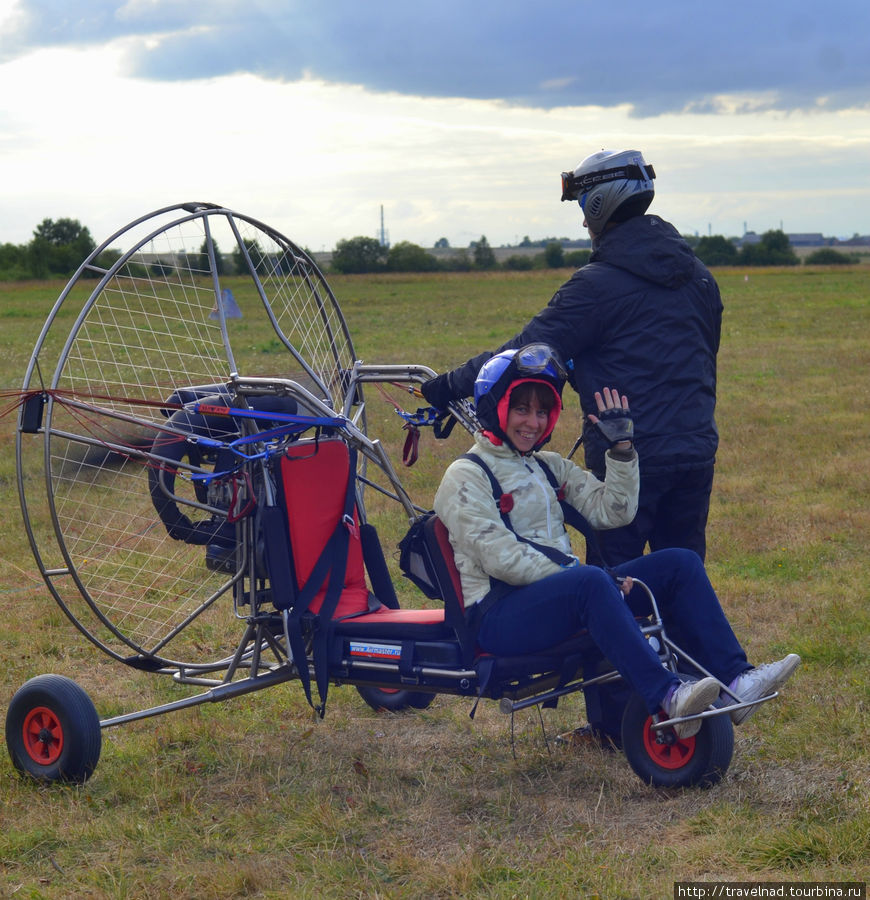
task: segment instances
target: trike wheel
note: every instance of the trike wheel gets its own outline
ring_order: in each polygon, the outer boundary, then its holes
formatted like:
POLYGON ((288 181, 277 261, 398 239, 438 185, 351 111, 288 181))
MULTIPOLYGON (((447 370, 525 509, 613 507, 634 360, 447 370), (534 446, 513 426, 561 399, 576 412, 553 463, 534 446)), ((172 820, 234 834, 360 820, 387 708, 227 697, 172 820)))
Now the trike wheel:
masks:
POLYGON ((645 783, 659 787, 711 786, 719 781, 729 766, 733 751, 733 728, 729 716, 721 715, 704 719, 698 733, 690 738, 678 738, 672 728, 656 732, 652 727, 652 719, 640 695, 632 694, 625 708, 622 726, 623 751, 633 770, 645 783))
POLYGON ((101 752, 101 730, 98 714, 86 692, 70 679, 59 675, 47 674, 30 679, 15 693, 7 711, 5 730, 7 746, 14 766, 22 773, 42 782, 60 781, 82 783, 88 779, 96 767, 101 752))
POLYGON ((375 711, 400 712, 408 708, 425 709, 429 707, 434 699, 435 694, 424 692, 419 692, 402 689, 379 688, 368 686, 357 686, 357 691, 365 702, 375 711))

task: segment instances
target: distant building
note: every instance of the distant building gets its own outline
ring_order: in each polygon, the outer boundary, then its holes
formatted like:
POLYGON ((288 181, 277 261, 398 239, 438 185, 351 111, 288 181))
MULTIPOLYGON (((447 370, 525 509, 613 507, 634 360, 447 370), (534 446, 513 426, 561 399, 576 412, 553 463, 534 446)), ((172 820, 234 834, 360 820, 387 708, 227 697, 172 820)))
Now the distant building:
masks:
MULTIPOLYGON (((786 236, 791 247, 795 248, 808 247, 819 247, 830 246, 837 242, 835 238, 827 238, 821 233, 788 233, 786 236)), ((762 236, 753 231, 747 231, 741 238, 735 241, 736 246, 741 247, 745 245, 753 245, 761 242, 762 236)))
POLYGON ((830 246, 834 239, 830 238, 826 238, 820 233, 788 233, 787 237, 792 247, 813 247, 830 246))

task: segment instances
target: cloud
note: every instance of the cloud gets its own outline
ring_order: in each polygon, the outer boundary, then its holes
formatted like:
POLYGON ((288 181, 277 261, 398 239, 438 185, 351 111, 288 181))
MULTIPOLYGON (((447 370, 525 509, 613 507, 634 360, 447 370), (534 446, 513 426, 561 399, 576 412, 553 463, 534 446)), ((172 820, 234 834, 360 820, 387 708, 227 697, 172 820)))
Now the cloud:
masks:
POLYGON ((0 60, 8 60, 40 47, 122 45, 125 72, 143 80, 175 82, 214 78, 235 73, 250 73, 279 82, 297 82, 310 78, 332 84, 358 85, 374 91, 435 98, 455 97, 498 101, 535 108, 630 105, 634 115, 648 117, 670 112, 793 110, 868 108, 870 61, 865 42, 870 29, 870 5, 863 0, 828 0, 822 15, 816 8, 778 0, 705 4, 668 0, 616 9, 612 4, 561 0, 475 0, 384 0, 371 4, 342 0, 316 4, 306 0, 51 0, 19 0, 16 16, 5 23, 0 44, 0 60))

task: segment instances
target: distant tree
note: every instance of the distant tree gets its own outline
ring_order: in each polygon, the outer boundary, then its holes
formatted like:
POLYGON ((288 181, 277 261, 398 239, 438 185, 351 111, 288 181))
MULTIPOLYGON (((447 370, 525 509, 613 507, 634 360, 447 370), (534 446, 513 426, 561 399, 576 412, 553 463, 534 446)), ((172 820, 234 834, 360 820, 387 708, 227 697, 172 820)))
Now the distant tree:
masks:
POLYGON ((203 241, 199 249, 199 252, 186 254, 186 265, 191 271, 205 274, 209 273, 210 269, 208 253, 207 241, 203 241))
POLYGON ((579 268, 587 264, 591 256, 591 250, 585 249, 570 251, 565 254, 564 262, 565 266, 579 268))
POLYGON ((557 241, 551 241, 545 246, 544 254, 546 266, 550 268, 560 268, 564 266, 564 251, 561 243, 557 241))
POLYGON ((799 259, 791 248, 787 235, 781 230, 769 230, 763 234, 759 243, 755 244, 746 244, 742 247, 738 256, 738 264, 753 266, 774 266, 795 265, 799 264, 799 259))
MULTIPOLYGON (((100 254, 99 254, 95 261, 98 266, 104 269, 109 269, 119 260, 122 254, 120 250, 113 248, 108 248, 100 254)), ((140 275, 144 274, 145 268, 140 266, 138 271, 140 275)))
POLYGON ((404 272, 422 272, 433 271, 438 268, 438 261, 433 255, 418 245, 407 241, 402 241, 390 248, 387 258, 386 267, 389 271, 404 272))
POLYGON ((521 247, 525 248, 533 246, 532 242, 529 236, 525 235, 519 245, 521 247))
POLYGON ((440 263, 440 267, 447 271, 458 271, 466 272, 471 270, 473 264, 468 252, 465 248, 460 248, 451 254, 440 263))
POLYGON ((771 252, 787 253, 791 252, 791 246, 787 235, 781 230, 769 230, 762 235, 761 244, 771 252))
POLYGON ((158 257, 158 260, 152 263, 149 267, 150 273, 156 277, 170 277, 175 269, 175 265, 161 261, 158 257))
POLYGON ((485 236, 481 236, 480 240, 473 243, 473 257, 475 267, 479 269, 491 269, 497 266, 495 255, 485 236))
POLYGON ((27 264, 27 254, 26 247, 9 243, 0 244, 0 281, 22 280, 32 277, 27 264))
MULTIPOLYGON (((226 263, 218 245, 217 241, 213 241, 213 249, 215 261, 215 268, 218 275, 226 274, 226 263)), ((199 251, 200 258, 195 267, 207 273, 210 269, 208 255, 208 246, 207 241, 203 241, 199 251)))
POLYGON ((528 254, 514 254, 505 259, 504 264, 505 269, 520 271, 531 270, 534 266, 534 261, 532 256, 528 254))
POLYGON ((53 246, 61 246, 73 243, 79 239, 82 235, 86 235, 86 240, 90 239, 88 228, 83 228, 78 220, 67 218, 61 218, 56 221, 46 218, 34 229, 33 238, 43 240, 53 246))
POLYGON ((702 237, 698 240, 694 250, 697 257, 707 266, 735 265, 738 260, 738 252, 733 242, 720 235, 702 237))
POLYGON ((815 251, 807 255, 804 261, 804 265, 846 265, 851 264, 857 261, 855 255, 849 255, 841 253, 829 247, 825 247, 815 251))
MULTIPOLYGON (((243 239, 243 244, 249 258, 256 272, 263 273, 267 271, 268 267, 268 262, 258 241, 250 239, 243 239)), ((234 271, 239 274, 244 274, 248 272, 249 268, 243 250, 237 245, 232 254, 232 259, 234 271)))
POLYGON ((377 239, 363 236, 348 239, 339 240, 333 251, 331 267, 336 272, 348 274, 364 273, 377 271, 383 269, 386 250, 377 239))
POLYGON ((445 237, 441 237, 434 243, 434 248, 439 249, 449 249, 450 245, 448 239, 445 237))
POLYGON ((37 278, 71 275, 95 248, 96 245, 87 228, 82 226, 78 220, 67 218, 62 218, 57 220, 45 219, 34 229, 33 238, 27 248, 27 262, 33 276, 37 278))

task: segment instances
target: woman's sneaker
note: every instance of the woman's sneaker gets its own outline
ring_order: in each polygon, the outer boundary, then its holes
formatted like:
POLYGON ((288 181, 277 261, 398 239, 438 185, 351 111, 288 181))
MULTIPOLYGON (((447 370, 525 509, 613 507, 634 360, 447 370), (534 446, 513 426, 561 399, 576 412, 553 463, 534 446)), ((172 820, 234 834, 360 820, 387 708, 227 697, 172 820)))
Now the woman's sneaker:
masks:
MULTIPOLYGON (((720 684, 718 680, 712 677, 706 677, 698 681, 684 682, 668 693, 663 702, 662 707, 668 718, 677 718, 696 714, 702 712, 718 698, 720 690, 720 684)), ((698 720, 677 724, 672 727, 679 738, 686 738, 694 736, 701 728, 702 720, 698 720)))
MULTIPOLYGON (((731 682, 729 688, 744 702, 754 701, 777 691, 789 679, 801 662, 800 656, 793 653, 776 662, 764 664, 746 671, 731 682)), ((759 706, 752 706, 732 711, 730 715, 733 723, 739 725, 746 721, 756 710, 759 706)), ((733 698, 723 695, 726 702, 733 703, 733 698)))

